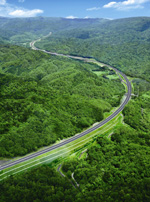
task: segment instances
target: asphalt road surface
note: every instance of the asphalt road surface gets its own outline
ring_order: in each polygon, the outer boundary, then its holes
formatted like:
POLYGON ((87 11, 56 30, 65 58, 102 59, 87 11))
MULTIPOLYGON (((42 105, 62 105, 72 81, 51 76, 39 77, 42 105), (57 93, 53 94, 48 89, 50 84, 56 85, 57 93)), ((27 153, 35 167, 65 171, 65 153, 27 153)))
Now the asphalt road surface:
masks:
MULTIPOLYGON (((45 149, 34 153, 27 156, 21 158, 17 160, 7 164, 0 166, 0 171, 1 171, 7 168, 11 167, 15 165, 31 159, 41 155, 48 152, 56 149, 61 147, 78 139, 92 132, 101 127, 105 124, 107 123, 114 118, 123 110, 125 106, 129 101, 131 97, 131 90, 132 92, 131 84, 128 79, 126 75, 120 71, 113 67, 109 65, 102 63, 100 63, 108 67, 113 69, 114 70, 118 73, 122 75, 126 82, 125 82, 127 86, 128 91, 126 95, 126 97, 124 101, 116 111, 104 120, 102 121, 98 124, 88 129, 81 133, 66 140, 62 142, 51 146, 45 149)), ((39 40, 37 40, 35 41, 30 43, 30 45, 32 48, 32 49, 45 52, 45 53, 53 55, 66 57, 74 59, 82 60, 87 62, 91 62, 92 61, 88 58, 82 58, 82 57, 66 55, 49 52, 48 51, 39 49, 34 46, 35 42, 39 40)))

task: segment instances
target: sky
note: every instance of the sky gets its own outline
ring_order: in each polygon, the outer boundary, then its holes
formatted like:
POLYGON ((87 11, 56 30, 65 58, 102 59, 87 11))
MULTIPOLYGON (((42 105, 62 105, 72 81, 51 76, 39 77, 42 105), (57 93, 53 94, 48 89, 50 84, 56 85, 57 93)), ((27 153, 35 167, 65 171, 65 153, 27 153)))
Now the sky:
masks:
POLYGON ((34 17, 38 16, 49 17, 61 17, 73 19, 74 18, 105 18, 112 19, 132 17, 142 16, 146 16, 150 17, 150 0, 0 0, 0 16, 7 17, 34 17))

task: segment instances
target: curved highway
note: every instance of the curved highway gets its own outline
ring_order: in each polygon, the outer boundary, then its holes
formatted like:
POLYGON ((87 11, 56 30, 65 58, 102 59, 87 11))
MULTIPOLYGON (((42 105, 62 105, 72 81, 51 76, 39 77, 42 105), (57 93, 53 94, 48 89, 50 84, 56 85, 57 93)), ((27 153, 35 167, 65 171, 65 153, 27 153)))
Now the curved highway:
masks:
MULTIPOLYGON (((78 139, 92 132, 101 127, 105 124, 107 123, 115 117, 123 110, 125 106, 129 101, 131 97, 131 93, 132 87, 131 89, 131 84, 128 79, 126 75, 120 71, 113 67, 109 65, 102 63, 100 63, 110 68, 111 68, 118 73, 122 75, 126 82, 127 87, 128 91, 126 97, 126 98, 124 101, 116 111, 104 120, 102 121, 98 124, 88 129, 83 132, 68 139, 62 142, 49 147, 41 151, 36 152, 27 156, 21 158, 17 160, 7 164, 0 167, 0 171, 1 171, 7 168, 11 167, 15 165, 31 159, 41 155, 50 151, 54 150, 78 139)), ((37 40, 35 41, 30 43, 30 47, 31 45, 32 49, 42 51, 49 54, 59 56, 69 57, 69 58, 81 60, 88 62, 92 62, 89 58, 85 58, 74 56, 60 54, 54 53, 39 49, 34 46, 35 42, 39 40, 37 40)), ((95 62, 97 62, 96 60, 95 62)))

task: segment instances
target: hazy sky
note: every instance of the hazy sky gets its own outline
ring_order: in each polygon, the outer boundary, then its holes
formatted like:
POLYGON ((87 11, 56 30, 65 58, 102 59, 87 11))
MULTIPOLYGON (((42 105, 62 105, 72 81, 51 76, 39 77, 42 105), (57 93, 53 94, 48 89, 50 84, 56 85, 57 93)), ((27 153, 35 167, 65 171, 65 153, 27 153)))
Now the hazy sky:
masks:
POLYGON ((0 0, 0 16, 11 17, 29 17, 40 16, 59 17, 63 17, 72 18, 76 17, 81 18, 113 18, 111 19, 120 18, 138 16, 150 16, 150 0, 111 0, 113 1, 107 0, 52 0, 0 0))

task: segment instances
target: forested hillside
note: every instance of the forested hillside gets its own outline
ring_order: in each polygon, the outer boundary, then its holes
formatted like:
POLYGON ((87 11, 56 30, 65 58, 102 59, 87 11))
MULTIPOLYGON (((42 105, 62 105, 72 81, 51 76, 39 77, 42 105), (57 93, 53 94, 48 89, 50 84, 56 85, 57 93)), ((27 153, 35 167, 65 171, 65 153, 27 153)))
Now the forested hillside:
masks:
POLYGON ((43 36, 48 35, 49 32, 57 32, 63 30, 69 30, 77 28, 89 27, 93 27, 95 25, 99 25, 109 20, 103 19, 77 19, 71 20, 73 19, 59 18, 46 17, 26 18, 8 18, 0 17, 0 42, 3 43, 11 43, 26 46, 33 40, 43 36))
POLYGON ((130 202, 146 202, 150 201, 150 169, 149 171, 150 163, 150 127, 150 115, 149 117, 150 108, 149 104, 150 100, 150 85, 144 81, 135 79, 134 84, 135 89, 140 89, 139 97, 135 97, 129 105, 124 109, 125 123, 129 124, 118 128, 109 138, 105 137, 99 136, 88 149, 84 155, 79 158, 77 157, 72 157, 63 163, 62 170, 66 177, 63 177, 53 169, 49 168, 53 165, 42 166, 27 172, 21 175, 16 175, 0 183, 0 193, 1 197, 0 201, 16 201, 19 199, 26 201, 45 201, 43 202, 52 201, 52 202, 59 201, 92 202, 96 201, 101 202, 101 201, 108 202, 119 201, 130 202), (74 177, 79 186, 78 188, 71 177, 72 173, 74 173, 74 177), (76 190, 70 181, 77 187, 76 190))
POLYGON ((53 33, 52 36, 38 43, 38 46, 44 49, 49 50, 53 52, 57 52, 66 54, 79 55, 89 57, 87 56, 93 57, 99 60, 104 62, 115 66, 123 71, 128 75, 134 77, 138 77, 143 78, 150 81, 150 65, 149 61, 150 51, 150 18, 130 18, 126 19, 110 20, 102 24, 87 28, 81 28, 68 31, 63 31, 58 33, 53 33))
POLYGON ((74 201, 75 195, 76 197, 77 192, 68 181, 66 178, 62 178, 54 169, 50 168, 47 166, 41 166, 43 167, 34 170, 34 169, 30 172, 26 173, 25 175, 17 176, 17 178, 11 177, 6 181, 0 183, 0 202, 10 202, 10 201, 14 202, 22 200, 23 201, 33 202, 34 201, 46 201, 44 202, 52 201, 52 202, 56 201, 60 202, 64 201, 71 202, 69 201, 74 201))
POLYGON ((121 98, 124 93, 124 89, 118 76, 118 80, 110 80, 106 77, 98 76, 92 72, 92 68, 96 70, 97 66, 75 61, 70 59, 59 58, 45 54, 41 52, 34 51, 16 46, 6 45, 0 45, 0 58, 1 62, 0 73, 0 127, 0 157, 12 157, 25 154, 34 151, 43 146, 49 145, 53 143, 57 140, 69 137, 81 131, 85 128, 90 126, 94 123, 103 119, 103 113, 110 110, 113 106, 118 106, 121 98))
POLYGON ((40 48, 54 52, 92 57, 114 66, 127 74, 132 82, 132 98, 122 113, 123 121, 122 125, 117 125, 111 134, 99 134, 84 148, 63 160, 61 170, 65 177, 61 176, 56 170, 58 161, 16 174, 0 182, 0 202, 33 201, 54 202, 58 201, 77 202, 150 202, 150 99, 150 18, 134 18, 114 20, 92 19, 84 20, 78 19, 74 20, 45 18, 16 19, 0 18, 0 44, 0 116, 0 158, 21 156, 45 146, 52 144, 58 140, 72 136, 104 118, 104 113, 119 105, 122 96, 125 92, 119 78, 108 68, 60 57, 50 55, 18 46, 10 45, 11 43, 26 45, 37 37, 42 37, 52 31, 51 36, 35 44, 40 48))
POLYGON ((110 139, 102 137, 97 138, 96 142, 87 152, 86 158, 79 160, 75 158, 68 161, 63 164, 63 168, 64 174, 71 178, 70 174, 74 172, 74 177, 80 186, 79 190, 83 193, 84 197, 83 201, 126 201, 124 202, 133 201, 150 201, 150 173, 149 169, 150 165, 150 118, 149 114, 150 110, 150 83, 146 83, 142 80, 133 79, 135 90, 140 88, 138 97, 135 97, 125 108, 123 112, 124 116, 125 116, 124 120, 128 125, 119 128, 112 134, 110 139))

